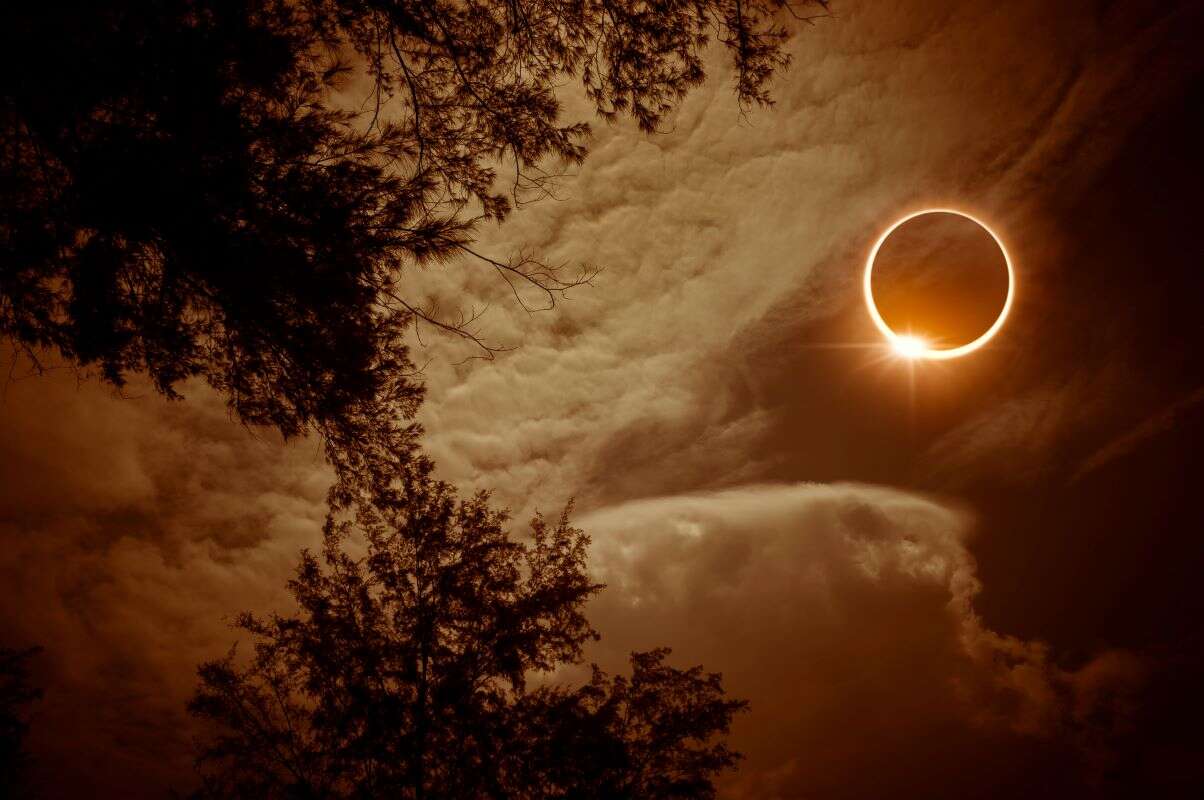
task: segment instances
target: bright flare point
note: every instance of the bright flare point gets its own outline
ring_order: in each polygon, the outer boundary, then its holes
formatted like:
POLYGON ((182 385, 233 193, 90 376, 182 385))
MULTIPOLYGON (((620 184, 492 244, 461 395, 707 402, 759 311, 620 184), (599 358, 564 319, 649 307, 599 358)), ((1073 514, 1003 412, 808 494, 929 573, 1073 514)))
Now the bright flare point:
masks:
POLYGON ((929 350, 927 343, 921 338, 913 336, 897 336, 892 340, 892 345, 896 353, 907 358, 920 358, 925 356, 929 350))

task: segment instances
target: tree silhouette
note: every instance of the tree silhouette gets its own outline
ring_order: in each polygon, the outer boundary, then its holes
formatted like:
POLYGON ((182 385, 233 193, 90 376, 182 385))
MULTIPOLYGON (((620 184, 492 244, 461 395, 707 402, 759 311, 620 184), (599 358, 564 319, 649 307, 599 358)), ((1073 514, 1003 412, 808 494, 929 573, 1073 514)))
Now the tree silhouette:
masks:
POLYGON ((158 390, 173 398, 181 381, 198 375, 227 396, 233 413, 245 423, 276 426, 286 437, 317 429, 344 458, 365 458, 368 421, 395 418, 388 447, 396 455, 417 431, 407 424, 422 396, 403 342, 407 326, 431 325, 463 335, 489 350, 473 328, 474 315, 447 318, 413 298, 406 270, 458 258, 499 274, 522 300, 535 292, 549 303, 591 274, 564 274, 529 254, 496 258, 471 247, 479 223, 503 220, 515 204, 548 194, 558 170, 585 157, 589 125, 562 119, 556 86, 576 79, 604 119, 631 115, 645 131, 653 130, 690 89, 704 80, 703 48, 713 38, 729 50, 736 69, 735 91, 741 105, 768 103, 767 81, 786 60, 780 48, 788 30, 771 22, 788 0, 697 0, 648 4, 640 0, 162 0, 100 0, 63 10, 55 3, 6 3, 0 17, 0 330, 35 362, 47 348, 121 386, 130 372, 148 372, 158 390))
POLYGON ((18 797, 23 787, 28 758, 23 746, 29 726, 28 716, 28 706, 42 696, 41 690, 31 686, 29 676, 29 659, 39 652, 38 648, 19 650, 0 648, 0 797, 18 797))
POLYGON ((421 464, 400 480, 396 500, 359 508, 353 521, 328 519, 322 557, 306 552, 289 587, 300 608, 295 616, 239 616, 237 626, 255 637, 254 655, 241 666, 235 652, 200 667, 200 686, 189 707, 193 714, 212 722, 214 731, 201 750, 202 796, 262 798, 713 798, 712 778, 739 758, 720 741, 743 702, 726 699, 718 676, 697 668, 681 671, 664 664, 667 649, 633 654, 631 677, 609 677, 594 667, 592 679, 576 687, 548 681, 555 670, 581 662, 583 644, 598 637, 583 614, 583 604, 601 588, 584 572, 588 537, 569 523, 568 508, 554 524, 536 516, 528 543, 507 536, 504 514, 491 509, 484 492, 462 501, 421 464))

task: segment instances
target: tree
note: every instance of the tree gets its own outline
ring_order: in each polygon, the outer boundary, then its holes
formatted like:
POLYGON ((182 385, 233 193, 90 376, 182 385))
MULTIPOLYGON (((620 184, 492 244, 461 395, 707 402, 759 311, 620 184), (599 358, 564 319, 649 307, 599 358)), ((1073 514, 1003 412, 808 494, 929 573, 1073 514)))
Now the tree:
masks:
POLYGON ((41 690, 31 686, 29 678, 29 660, 39 652, 38 648, 19 650, 0 648, 0 797, 17 797, 22 788, 28 758, 24 748, 24 740, 29 728, 28 706, 42 696, 41 690))
POLYGON ((396 501, 358 509, 353 520, 328 520, 322 557, 306 552, 289 586, 300 610, 293 616, 240 616, 236 626, 255 638, 254 655, 241 665, 236 652, 199 667, 200 685, 189 709, 214 727, 199 756, 205 796, 259 798, 376 798, 713 798, 712 778, 739 758, 720 741, 745 703, 725 698, 719 676, 695 668, 683 671, 664 664, 667 649, 632 655, 632 677, 609 677, 595 667, 592 679, 578 687, 553 683, 551 672, 581 662, 583 645, 598 636, 583 614, 583 604, 601 588, 584 572, 588 537, 570 525, 568 508, 554 524, 536 516, 529 543, 516 542, 504 532, 505 514, 492 510, 484 492, 462 501, 423 466, 403 477, 396 501))
POLYGON ((237 419, 278 428, 286 437, 317 429, 339 457, 364 458, 367 421, 396 418, 388 447, 396 455, 418 432, 408 424, 422 396, 404 342, 407 326, 429 324, 470 338, 490 351, 473 329, 474 316, 447 319, 414 299, 406 270, 460 258, 500 274, 521 298, 529 288, 550 302, 591 274, 565 275, 528 253, 496 259, 471 247, 478 224, 504 220, 514 205, 547 194, 558 170, 585 158, 589 125, 562 119, 556 86, 576 79, 604 119, 630 116, 651 132, 691 88, 704 81, 703 49, 712 37, 729 50, 736 69, 735 92, 741 105, 768 104, 767 81, 787 59, 780 49, 788 30, 771 21, 789 0, 291 0, 102 0, 65 9, 54 3, 6 3, 0 19, 0 330, 34 361, 48 348, 120 387, 131 372, 147 372, 160 392, 175 398, 180 381, 199 376, 226 395, 237 419))

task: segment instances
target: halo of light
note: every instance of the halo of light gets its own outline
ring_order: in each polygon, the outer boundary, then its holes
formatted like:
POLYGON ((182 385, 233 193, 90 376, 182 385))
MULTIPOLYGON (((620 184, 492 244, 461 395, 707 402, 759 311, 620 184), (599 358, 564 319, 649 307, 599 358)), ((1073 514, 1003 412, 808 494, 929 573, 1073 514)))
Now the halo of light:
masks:
POLYGON ((948 208, 928 208, 911 213, 895 221, 881 234, 873 246, 867 259, 863 279, 865 299, 870 316, 876 326, 896 352, 908 358, 936 360, 946 360, 966 355, 979 349, 995 336, 1006 320, 1014 300, 1015 280, 1013 265, 1007 249, 998 235, 981 220, 965 212, 948 208), (1008 284, 1006 297, 1001 311, 990 327, 976 339, 958 347, 938 349, 913 336, 896 332, 885 322, 877 308, 872 292, 872 276, 874 263, 880 249, 890 235, 903 224, 918 217, 933 213, 947 213, 962 217, 976 224, 990 235, 1003 255, 1007 271, 1008 284))

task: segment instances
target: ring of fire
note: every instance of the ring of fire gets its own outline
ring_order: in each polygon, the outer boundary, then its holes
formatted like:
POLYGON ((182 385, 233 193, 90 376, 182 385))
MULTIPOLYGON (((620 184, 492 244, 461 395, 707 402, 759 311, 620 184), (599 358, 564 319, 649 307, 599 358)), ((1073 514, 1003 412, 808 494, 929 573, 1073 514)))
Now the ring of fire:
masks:
POLYGON ((867 258, 863 279, 865 299, 870 316, 875 325, 896 352, 906 357, 914 359, 945 360, 966 355, 980 348, 995 336, 1006 320, 1013 302, 1015 285, 1014 268, 1009 254, 1000 237, 981 220, 965 212, 948 208, 928 208, 907 215, 895 221, 878 237, 867 258), (921 216, 934 213, 943 213, 957 215, 978 225, 992 238, 1003 256, 1007 272, 1007 293, 1000 313, 988 329, 974 340, 956 347, 939 349, 930 347, 923 341, 910 336, 899 334, 886 323, 878 309, 873 296, 872 279, 874 264, 880 249, 893 232, 906 222, 921 216))

